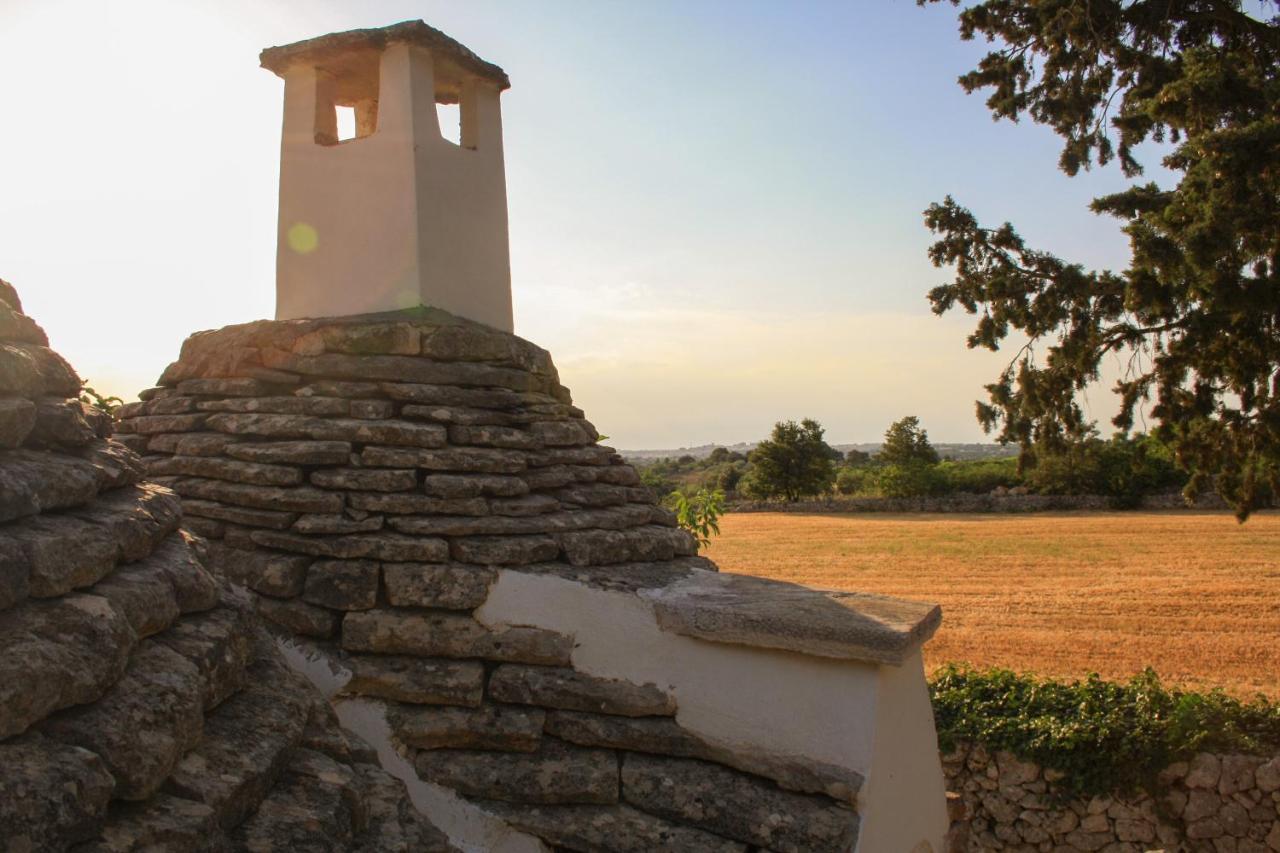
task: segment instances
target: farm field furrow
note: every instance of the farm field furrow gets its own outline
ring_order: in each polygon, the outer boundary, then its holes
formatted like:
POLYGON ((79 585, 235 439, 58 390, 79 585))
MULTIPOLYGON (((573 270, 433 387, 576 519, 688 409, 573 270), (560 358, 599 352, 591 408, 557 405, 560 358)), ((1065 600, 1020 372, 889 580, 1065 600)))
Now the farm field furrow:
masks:
POLYGON ((1229 514, 1177 512, 1002 515, 923 515, 735 513, 721 519, 722 535, 704 552, 724 570, 832 588, 866 591, 937 602, 943 606, 943 626, 926 648, 926 668, 950 661, 1004 667, 1056 677, 1082 677, 1092 672, 1121 680, 1151 665, 1169 685, 1200 689, 1219 687, 1244 698, 1260 692, 1280 699, 1280 513, 1260 513, 1241 526, 1229 514))

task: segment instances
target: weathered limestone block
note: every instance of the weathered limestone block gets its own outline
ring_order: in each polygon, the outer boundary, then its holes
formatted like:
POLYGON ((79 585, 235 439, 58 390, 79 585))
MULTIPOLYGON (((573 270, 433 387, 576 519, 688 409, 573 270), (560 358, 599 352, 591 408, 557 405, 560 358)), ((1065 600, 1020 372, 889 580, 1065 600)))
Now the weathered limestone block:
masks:
POLYGON ((473 537, 454 539, 450 546, 453 557, 461 562, 485 565, 518 565, 554 559, 559 553, 560 547, 556 539, 550 536, 506 536, 502 537, 473 537))
POLYGON ((622 505, 629 501, 629 492, 626 487, 594 482, 580 483, 556 490, 553 494, 559 501, 568 504, 586 507, 602 507, 622 505))
POLYGON ((344 617, 342 643, 345 650, 453 658, 481 658, 490 660, 567 666, 572 648, 572 638, 550 631, 535 628, 513 627, 491 630, 469 617, 458 614, 375 609, 349 613, 344 617))
POLYGON ((183 503, 185 515, 224 521, 239 525, 281 530, 290 528, 299 518, 299 514, 295 512, 287 512, 265 509, 257 509, 226 505, 217 502, 190 498, 183 503))
POLYGON ((547 733, 563 740, 583 746, 619 749, 667 756, 696 758, 716 762, 741 771, 770 779, 785 789, 802 793, 819 793, 854 805, 863 780, 856 771, 809 759, 792 757, 740 746, 731 748, 708 742, 682 727, 671 717, 625 717, 561 710, 548 711, 545 727, 547 733))
POLYGON ((307 571, 303 599, 309 603, 339 610, 366 610, 376 606, 380 572, 378 563, 365 560, 316 560, 307 571))
POLYGON ((322 417, 345 417, 350 415, 351 401, 343 398, 315 396, 305 397, 271 397, 237 398, 201 401, 196 404, 196 409, 203 412, 281 414, 298 414, 322 417))
POLYGON ((196 666, 202 686, 201 699, 203 708, 210 709, 218 706, 244 685, 246 670, 253 656, 252 628, 246 610, 238 603, 234 606, 224 606, 205 613, 189 616, 155 638, 155 642, 172 650, 196 666))
POLYGON ((392 527, 404 533, 416 535, 472 536, 477 535, 525 535, 590 529, 621 530, 649 524, 651 508, 637 504, 626 506, 599 510, 582 510, 570 512, 557 512, 525 517, 493 516, 467 517, 424 517, 392 518, 387 521, 392 527))
POLYGON ((497 801, 483 802, 486 810, 497 814, 513 826, 567 850, 609 853, 651 853, 655 851, 679 851, 683 853, 746 853, 746 845, 685 826, 674 824, 624 805, 606 806, 581 805, 547 806, 516 805, 497 801))
POLYGON ((340 513, 344 505, 342 495, 308 487, 285 488, 251 485, 215 480, 182 477, 175 479, 172 484, 172 489, 185 498, 194 498, 253 508, 280 511, 322 513, 340 513))
POLYGON ((310 775, 296 775, 288 772, 287 768, 256 810, 232 834, 232 845, 236 850, 267 851, 342 851, 354 849, 355 828, 352 811, 352 798, 342 785, 327 782, 310 775))
POLYGON ((321 355, 326 352, 358 355, 381 354, 418 355, 421 349, 421 333, 417 327, 407 322, 383 322, 362 325, 342 324, 327 325, 306 333, 295 340, 289 348, 294 353, 307 356, 321 355))
POLYGON ((458 750, 419 751, 415 761, 416 770, 424 780, 451 788, 466 796, 512 802, 547 804, 585 803, 590 804, 610 804, 618 802, 619 792, 618 756, 610 751, 577 748, 544 737, 540 750, 533 753, 506 753, 458 750))
POLYGON ((339 468, 314 471, 310 476, 311 484, 324 488, 353 491, 396 492, 415 489, 418 484, 416 471, 408 469, 385 469, 339 468))
POLYGON ((473 363, 432 361, 424 358, 392 355, 352 355, 328 353, 316 356, 301 356, 267 349, 263 354, 263 363, 268 367, 308 376, 365 381, 370 380, 389 380, 398 382, 503 388, 515 391, 543 390, 549 388, 549 383, 522 370, 473 363))
POLYGON ((523 339, 480 324, 465 322, 438 325, 423 332, 422 355, 449 361, 483 361, 513 366, 536 374, 554 376, 555 371, 547 351, 523 339))
POLYGON ((497 668, 490 677, 489 692, 494 699, 504 702, 632 717, 675 715, 676 707, 674 698, 652 684, 639 685, 620 680, 594 677, 568 668, 529 666, 507 664, 497 668))
POLYGON ((250 535, 252 542, 265 547, 315 556, 343 559, 371 559, 402 562, 446 562, 449 558, 449 546, 444 540, 383 533, 358 534, 343 536, 311 536, 265 530, 254 530, 250 535))
POLYGON ((594 445, 585 447, 569 448, 548 448, 536 451, 531 451, 526 454, 527 465, 533 468, 561 465, 611 465, 617 457, 616 451, 606 446, 594 445))
POLYGON ((44 733, 58 740, 88 749, 101 756, 116 782, 114 797, 128 800, 143 800, 155 793, 183 755, 200 740, 203 720, 203 688, 197 667, 172 650, 153 641, 144 641, 135 652, 123 677, 95 704, 70 709, 42 723, 44 733))
POLYGON ((348 503, 352 508, 369 512, 404 514, 473 516, 486 514, 488 510, 487 502, 481 498, 447 499, 418 494, 392 493, 365 493, 353 492, 347 496, 348 503))
POLYGON ((448 440, 453 445, 464 445, 524 450, 536 449, 542 447, 542 441, 531 433, 523 430, 507 426, 491 425, 468 425, 456 424, 448 427, 448 440))
POLYGON ((529 493, 529 485, 519 477, 497 475, 439 474, 429 474, 424 479, 424 489, 427 494, 443 498, 464 498, 484 496, 511 497, 523 495, 529 493))
POLYGON ((1280 757, 1276 757, 1258 767, 1256 771, 1256 783, 1259 790, 1265 794, 1270 794, 1280 790, 1280 757))
POLYGON ((558 511, 561 507, 560 502, 550 496, 541 494, 532 494, 519 497, 501 499, 492 499, 488 501, 488 510, 491 514, 518 517, 534 516, 558 511))
POLYGON ((6 651, 0 658, 0 739, 18 734, 56 710, 97 700, 122 674, 136 638, 124 615, 113 608, 107 600, 97 595, 73 594, 51 602, 30 601, 0 614, 0 647, 6 651))
MULTIPOLYGON (((0 340, 16 343, 24 343, 47 346, 48 342, 47 336, 41 327, 31 318, 21 313, 21 305, 6 305, 0 298, 0 340)), ((12 293, 12 287, 5 285, 12 293)))
POLYGON ((1263 763, 1263 759, 1254 756, 1240 755, 1227 755, 1222 758, 1218 789, 1219 794, 1226 797, 1236 793, 1254 788, 1256 784, 1255 771, 1263 763))
POLYGON ((318 380, 304 384, 293 391, 295 395, 304 397, 309 396, 319 396, 353 398, 375 397, 381 394, 380 383, 371 382, 318 380))
POLYGON ((342 535, 356 533, 376 532, 383 529, 385 519, 381 516, 375 515, 357 520, 346 515, 326 514, 303 514, 291 526, 293 532, 312 535, 322 535, 329 534, 342 535))
POLYGON ((415 448, 440 448, 446 444, 446 430, 441 426, 407 421, 350 419, 333 419, 302 415, 272 414, 216 414, 208 417, 207 424, 209 428, 234 435, 249 435, 275 438, 308 439, 319 441, 342 441, 352 443, 368 443, 415 448))
POLYGON ((109 529, 62 514, 46 514, 14 524, 6 532, 22 551, 22 558, 29 575, 29 592, 34 597, 60 596, 74 589, 90 586, 107 575, 116 565, 119 548, 109 529))
POLYGON ((208 540, 220 540, 224 538, 228 527, 227 523, 213 519, 194 515, 189 515, 183 519, 183 529, 198 537, 202 537, 208 540))
POLYGON ((74 447, 86 445, 96 439, 107 437, 111 431, 111 418, 104 413, 86 406, 77 399, 46 398, 36 401, 36 421, 26 440, 28 446, 53 447, 74 447))
POLYGON ((350 404, 350 411, 351 417, 363 419, 382 419, 394 417, 396 411, 396 406, 393 402, 386 400, 352 400, 350 404))
POLYGON ((368 446, 360 454, 362 464, 373 467, 410 468, 420 468, 432 471, 449 471, 485 474, 511 474, 521 472, 526 466, 526 455, 516 451, 484 448, 446 448, 437 450, 373 446, 368 446))
POLYGON ((226 453, 234 458, 252 462, 304 465, 320 465, 345 464, 350 461, 353 446, 347 441, 282 441, 276 442, 230 444, 226 448, 226 453))
POLYGON ((676 556, 692 556, 696 551, 688 534, 676 529, 648 525, 630 530, 583 530, 564 533, 559 537, 569 563, 580 566, 627 562, 641 562, 672 559, 676 556))
POLYGON ((0 346, 0 395, 32 399, 42 397, 74 397, 79 394, 81 383, 73 368, 60 356, 47 347, 38 344, 15 342, 2 342, 0 346))
POLYGON ((94 837, 105 819, 114 781, 98 756, 83 748, 59 744, 37 737, 25 737, 0 744, 0 819, 0 837, 9 851, 60 850, 94 837))
POLYGON ((545 713, 542 709, 492 705, 486 705, 476 709, 444 706, 432 707, 400 707, 391 716, 392 727, 398 740, 412 747, 423 749, 453 748, 518 752, 532 752, 537 750, 541 741, 545 713))
POLYGON ((21 544, 8 539, 0 539, 0 610, 5 610, 27 598, 29 594, 30 565, 21 544))
POLYGON ((316 638, 330 638, 337 632, 340 614, 328 609, 309 604, 298 599, 286 600, 267 598, 259 598, 256 604, 257 612, 269 621, 295 634, 316 638))
POLYGON ((206 611, 216 606, 219 600, 219 586, 201 561, 197 559, 185 533, 165 538, 145 560, 145 565, 152 566, 164 572, 173 586, 179 610, 183 613, 206 611))
POLYGON ((415 419, 450 425, 479 426, 505 426, 526 423, 531 417, 513 412, 489 409, 439 405, 425 405, 405 403, 400 411, 404 418, 415 419))
POLYGON ((589 474, 580 475, 579 470, 593 470, 587 466, 552 465, 547 467, 534 468, 519 474, 520 478, 532 489, 538 490, 557 489, 578 482, 593 482, 595 477, 589 474))
POLYGON ((302 483, 302 472, 295 467, 246 462, 206 456, 172 456, 168 457, 154 457, 147 460, 148 472, 154 476, 193 476, 261 486, 293 486, 302 483))
POLYGON ((553 421, 542 421, 531 424, 528 430, 546 446, 559 447, 570 447, 594 444, 598 439, 598 432, 585 421, 576 419, 553 421))
POLYGON ((0 449, 14 449, 22 446, 36 423, 36 405, 25 398, 0 399, 0 449))
POLYGON ((257 379, 240 377, 241 378, 196 378, 186 379, 177 383, 176 389, 179 394, 191 396, 230 397, 240 396, 247 397, 267 397, 275 393, 276 387, 257 379))
POLYGON ((153 566, 140 563, 120 569, 95 585, 92 592, 107 599, 113 608, 124 615, 135 635, 140 638, 147 637, 169 628, 180 615, 175 588, 167 574, 153 566))
POLYGON ((118 562, 139 559, 149 554, 156 543, 176 528, 180 508, 176 496, 151 486, 116 490, 87 507, 22 520, 6 528, 6 538, 11 550, 10 558, 20 562, 29 576, 30 595, 41 597, 61 595, 72 589, 91 585, 106 575, 118 562))
POLYGON ((394 400, 410 403, 457 408, 475 408, 505 410, 519 407, 521 400, 520 395, 504 388, 479 388, 461 387, 444 384, 429 384, 393 381, 379 383, 376 387, 384 394, 394 400))
POLYGON ((65 514, 105 529, 118 545, 118 561, 131 562, 144 558, 178 527, 183 507, 177 496, 167 489, 151 484, 117 488, 100 495, 97 500, 87 506, 70 508, 65 514))
POLYGON ((1186 787, 1194 789, 1215 789, 1218 784, 1221 772, 1221 765, 1218 757, 1210 753, 1200 753, 1193 757, 1189 764, 1189 768, 1184 780, 1186 787))
POLYGON ((941 609, 935 605, 866 594, 814 589, 767 579, 725 573, 697 572, 674 584, 646 594, 653 602, 659 625, 669 631, 709 641, 794 651, 806 654, 900 665, 904 657, 934 634, 941 620, 941 609))
POLYGON ((695 760, 626 754, 621 771, 623 800, 651 814, 694 826, 733 839, 787 853, 826 851, 841 853, 850 849, 857 837, 858 816, 852 809, 832 803, 829 799, 782 791, 762 780, 712 764, 695 760))
POLYGON ((481 705, 484 687, 484 666, 477 661, 438 660, 392 655, 351 655, 346 661, 353 675, 343 688, 344 694, 361 695, 414 704, 453 705, 475 708, 481 705))
POLYGON ((162 434, 202 431, 208 418, 204 413, 197 414, 151 415, 136 417, 120 423, 116 428, 121 432, 152 436, 162 434))
POLYGON ((379 768, 366 764, 357 764, 352 767, 364 788, 363 802, 367 824, 367 828, 359 848, 362 853, 460 853, 449 842, 446 836, 423 818, 404 795, 402 783, 379 768))
POLYGON ((137 482, 142 477, 142 466, 137 457, 117 444, 118 451, 109 450, 111 442, 98 442, 102 450, 81 455, 41 452, 24 449, 0 452, 0 523, 26 516, 82 505, 92 500, 100 491, 137 482))
POLYGON ((483 604, 497 575, 496 571, 471 565, 407 563, 385 563, 382 568, 388 603, 398 607, 423 607, 453 610, 471 610, 483 604))
POLYGON ((224 702, 206 721, 204 735, 199 745, 184 756, 165 786, 168 792, 206 805, 212 809, 219 825, 228 829, 241 822, 263 798, 279 771, 287 750, 300 739, 307 718, 309 695, 292 673, 277 663, 264 661, 250 670, 247 688, 224 702))
POLYGON ((159 794, 144 803, 120 803, 113 806, 109 820, 95 843, 77 849, 77 853, 129 853, 141 850, 180 850, 195 853, 226 853, 229 847, 216 822, 213 810, 206 805, 165 794, 159 794))
POLYGON ((207 433, 193 433, 179 434, 176 438, 171 453, 182 456, 216 457, 225 454, 230 446, 241 440, 236 437, 214 432, 207 433))

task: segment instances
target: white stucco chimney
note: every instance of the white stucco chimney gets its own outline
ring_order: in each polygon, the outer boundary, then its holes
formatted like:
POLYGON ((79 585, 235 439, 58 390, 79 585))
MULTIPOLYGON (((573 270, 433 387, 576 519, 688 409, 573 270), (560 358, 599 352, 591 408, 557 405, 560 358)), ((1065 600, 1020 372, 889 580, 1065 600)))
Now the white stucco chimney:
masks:
POLYGON ((418 20, 381 28, 337 33, 262 51, 260 64, 285 80, 277 260, 277 319, 353 315, 430 305, 509 332, 513 330, 505 177, 499 94, 511 85, 505 73, 447 36, 418 20), (447 140, 441 133, 436 104, 459 104, 460 145, 447 140), (339 141, 336 109, 354 108, 355 136, 339 141))

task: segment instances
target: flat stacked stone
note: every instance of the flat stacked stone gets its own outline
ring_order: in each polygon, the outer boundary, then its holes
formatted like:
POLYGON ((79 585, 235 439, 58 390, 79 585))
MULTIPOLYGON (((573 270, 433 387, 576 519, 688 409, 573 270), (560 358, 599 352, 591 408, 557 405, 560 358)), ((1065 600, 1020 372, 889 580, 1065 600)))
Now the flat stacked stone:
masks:
POLYGON ((575 406, 545 351, 517 337, 434 310, 320 320, 260 322, 193 335, 157 385, 122 411, 122 440, 143 455, 152 475, 183 497, 188 527, 207 537, 216 564, 250 591, 262 616, 352 674, 338 697, 382 704, 396 744, 426 781, 446 786, 556 849, 583 851, 849 851, 857 843, 856 772, 711 744, 676 723, 676 699, 657 686, 597 677, 573 668, 573 638, 535 627, 489 628, 475 616, 501 572, 539 573, 610 590, 653 590, 716 571, 681 528, 575 406))
POLYGON ((447 850, 443 837, 409 807, 403 788, 346 739, 321 696, 283 663, 247 602, 205 567, 202 541, 179 529, 182 511, 178 495, 144 479, 141 459, 111 437, 111 417, 78 401, 81 383, 71 366, 50 349, 44 331, 24 314, 13 288, 0 280, 0 650, 0 846, 12 851, 249 850, 447 850))

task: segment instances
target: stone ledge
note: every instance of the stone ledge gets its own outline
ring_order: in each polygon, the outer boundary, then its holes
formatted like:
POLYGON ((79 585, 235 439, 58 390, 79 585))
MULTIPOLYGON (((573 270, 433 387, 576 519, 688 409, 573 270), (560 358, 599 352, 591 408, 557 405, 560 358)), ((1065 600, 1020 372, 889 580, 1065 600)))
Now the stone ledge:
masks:
POLYGON ((941 609, 937 605, 896 599, 872 594, 816 589, 751 576, 697 571, 665 588, 644 590, 639 593, 653 604, 660 628, 670 632, 713 642, 784 650, 812 656, 857 660, 881 664, 899 665, 934 634, 941 621, 941 609))

